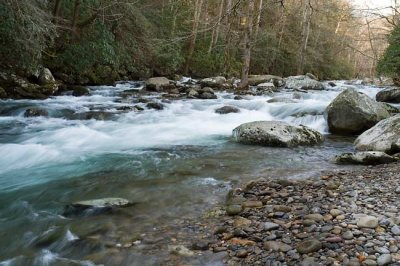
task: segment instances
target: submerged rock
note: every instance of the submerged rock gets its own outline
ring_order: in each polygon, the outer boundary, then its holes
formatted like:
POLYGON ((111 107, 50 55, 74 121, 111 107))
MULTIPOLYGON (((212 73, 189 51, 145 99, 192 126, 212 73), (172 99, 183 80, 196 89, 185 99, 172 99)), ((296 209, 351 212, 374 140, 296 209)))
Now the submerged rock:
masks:
POLYGON ((81 201, 75 202, 66 206, 64 211, 64 215, 76 215, 95 214, 110 211, 116 208, 119 208, 131 206, 132 204, 131 202, 125 199, 121 198, 103 198, 101 199, 97 199, 81 201))
POLYGON ((48 111, 44 109, 38 108, 31 108, 27 109, 24 113, 24 117, 33 117, 44 116, 48 116, 48 111))
POLYGON ((232 106, 223 106, 223 107, 216 109, 215 112, 219 114, 224 114, 235 113, 239 113, 240 111, 241 110, 236 107, 232 106))
POLYGON ((90 95, 90 91, 87 87, 76 85, 77 86, 72 86, 71 89, 73 90, 72 95, 76 97, 84 96, 89 95, 90 95))
POLYGON ((332 133, 343 134, 358 134, 372 127, 381 120, 389 117, 390 115, 388 111, 379 103, 368 97, 368 96, 353 89, 347 89, 339 94, 329 105, 326 110, 326 118, 328 123, 329 129, 332 133))
POLYGON ((400 115, 397 115, 381 121, 373 127, 362 134, 358 137, 355 141, 356 150, 363 151, 379 151, 384 152, 390 154, 394 154, 400 152, 400 115))
POLYGON ((150 102, 146 104, 146 107, 150 109, 161 110, 165 109, 164 108, 164 105, 160 103, 152 102, 150 102))
POLYGON ((275 97, 266 101, 268 102, 266 103, 294 103, 298 102, 296 100, 284 97, 275 97))
POLYGON ((382 102, 396 103, 400 103, 400 88, 387 88, 377 93, 376 98, 377 101, 382 102))
POLYGON ((293 126, 284 122, 274 121, 258 121, 254 122, 246 123, 239 126, 233 130, 233 138, 240 143, 248 144, 252 144, 275 147, 293 147, 301 145, 312 145, 320 143, 324 141, 324 137, 318 132, 310 128, 303 126, 293 126))
POLYGON ((369 151, 365 152, 349 153, 345 153, 336 157, 335 158, 336 163, 343 164, 352 164, 373 165, 392 163, 398 161, 398 159, 383 152, 369 151))
POLYGON ((323 90, 325 89, 324 85, 320 82, 307 76, 292 76, 284 79, 286 84, 285 86, 287 89, 296 90, 303 91, 303 90, 307 91, 308 90, 323 90))

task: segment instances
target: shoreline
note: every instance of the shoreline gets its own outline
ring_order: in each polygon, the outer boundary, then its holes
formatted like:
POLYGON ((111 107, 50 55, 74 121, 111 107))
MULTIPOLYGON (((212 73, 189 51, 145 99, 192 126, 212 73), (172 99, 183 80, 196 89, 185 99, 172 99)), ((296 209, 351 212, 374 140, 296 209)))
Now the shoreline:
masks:
POLYGON ((249 182, 246 186, 230 191, 227 198, 227 212, 232 216, 224 215, 217 217, 215 225, 215 233, 218 239, 208 246, 216 253, 225 253, 226 257, 224 263, 228 265, 400 265, 400 209, 400 187, 398 183, 400 163, 394 164, 360 168, 353 170, 344 170, 332 171, 319 177, 302 180, 260 180, 249 182))

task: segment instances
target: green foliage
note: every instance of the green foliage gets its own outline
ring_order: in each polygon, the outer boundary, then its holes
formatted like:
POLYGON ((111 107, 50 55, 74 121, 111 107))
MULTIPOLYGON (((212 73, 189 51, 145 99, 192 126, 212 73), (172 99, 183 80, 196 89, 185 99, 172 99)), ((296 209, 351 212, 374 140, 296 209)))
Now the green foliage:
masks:
POLYGON ((382 58, 379 60, 377 70, 379 74, 385 74, 395 78, 400 78, 400 26, 396 26, 391 33, 389 40, 389 45, 384 54, 382 58))
POLYGON ((10 67, 18 69, 33 70, 41 63, 42 56, 48 46, 52 45, 54 38, 57 36, 56 29, 50 18, 44 10, 46 7, 41 2, 34 0, 23 0, 17 1, 5 0, 0 3, 0 51, 1 63, 6 64, 1 67, 10 67))

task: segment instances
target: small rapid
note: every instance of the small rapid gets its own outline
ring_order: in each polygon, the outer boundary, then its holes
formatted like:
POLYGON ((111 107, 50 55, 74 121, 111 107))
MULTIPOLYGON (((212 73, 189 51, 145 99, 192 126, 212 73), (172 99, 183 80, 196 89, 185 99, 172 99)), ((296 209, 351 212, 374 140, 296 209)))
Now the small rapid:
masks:
MULTIPOLYGON (((122 243, 126 234, 130 234, 130 241, 146 233, 155 237, 166 233, 165 225, 175 225, 177 219, 199 216, 209 207, 220 202, 225 193, 236 184, 260 177, 277 177, 302 178, 335 167, 330 160, 334 155, 352 149, 352 138, 329 136, 324 112, 329 103, 341 92, 344 81, 336 81, 339 86, 323 91, 296 92, 295 98, 292 91, 278 92, 272 95, 247 96, 235 101, 233 93, 223 92, 217 93, 218 98, 210 100, 187 99, 167 100, 156 94, 143 96, 139 91, 144 84, 137 82, 118 83, 115 87, 106 86, 91 87, 91 96, 74 97, 70 95, 53 97, 43 101, 29 100, 0 100, 0 222, 2 229, 0 241, 0 265, 94 265, 89 255, 108 251, 104 246, 122 243), (240 145, 232 141, 232 130, 243 123, 259 120, 277 120, 311 127, 326 135, 327 141, 320 146, 282 149, 240 145), (72 219, 61 216, 64 206, 75 201, 103 197, 124 197, 138 204, 124 212, 111 215, 72 219), (48 111, 48 117, 24 117, 24 111, 29 108, 42 108, 48 111), (238 107, 241 112, 223 115, 217 114, 214 110, 226 105, 238 107), (150 100, 163 104, 164 110, 147 109, 145 103, 150 100), (139 106, 143 111, 125 111, 125 106, 139 106), (126 96, 127 91, 135 96, 126 96)), ((125 262, 130 265, 138 265, 144 262, 157 260, 157 255, 137 249, 125 262)), ((357 89, 373 98, 380 88, 357 85, 357 89)))

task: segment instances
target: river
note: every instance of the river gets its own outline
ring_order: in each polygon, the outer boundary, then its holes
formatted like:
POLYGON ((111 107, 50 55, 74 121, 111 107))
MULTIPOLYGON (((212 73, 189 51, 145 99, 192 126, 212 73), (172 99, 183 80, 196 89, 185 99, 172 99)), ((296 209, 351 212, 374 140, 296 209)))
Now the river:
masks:
MULTIPOLYGON (((32 100, 4 100, 0 102, 0 265, 95 265, 93 258, 97 256, 106 265, 163 265, 168 255, 163 243, 165 238, 176 239, 181 230, 179 222, 187 218, 194 219, 221 202, 229 189, 243 182, 260 177, 304 178, 337 167, 331 160, 334 155, 352 150, 353 139, 329 135, 323 113, 326 107, 343 90, 338 86, 329 90, 300 93, 302 98, 293 103, 267 103, 267 99, 278 96, 292 98, 293 92, 285 91, 267 96, 246 96, 241 100, 234 100, 234 95, 226 92, 217 93, 219 99, 211 100, 183 99, 164 102, 164 110, 146 109, 140 112, 119 111, 120 107, 130 105, 122 95, 125 91, 140 88, 140 82, 120 83, 115 87, 103 86, 91 87, 91 96, 76 97, 65 95, 40 101, 32 100), (241 145, 232 141, 231 135, 234 128, 243 123, 257 120, 279 120, 311 127, 326 135, 326 141, 320 146, 288 149, 241 145), (66 217, 62 216, 65 205, 75 201, 105 197, 122 197, 134 202, 133 206, 111 214, 82 217, 66 217), (25 110, 32 107, 44 108, 49 112, 49 117, 24 117, 25 110), (239 107, 242 112, 224 115, 215 113, 215 109, 226 105, 239 107), (88 114, 100 114, 101 119, 86 119, 88 114), (127 242, 136 244, 124 249, 119 247, 127 242)), ((373 97, 381 89, 358 85, 358 89, 373 97)), ((210 257, 196 260, 198 264, 219 265, 210 257)), ((141 96, 156 101, 162 101, 156 94, 141 96)), ((145 107, 145 102, 136 104, 145 107)))

